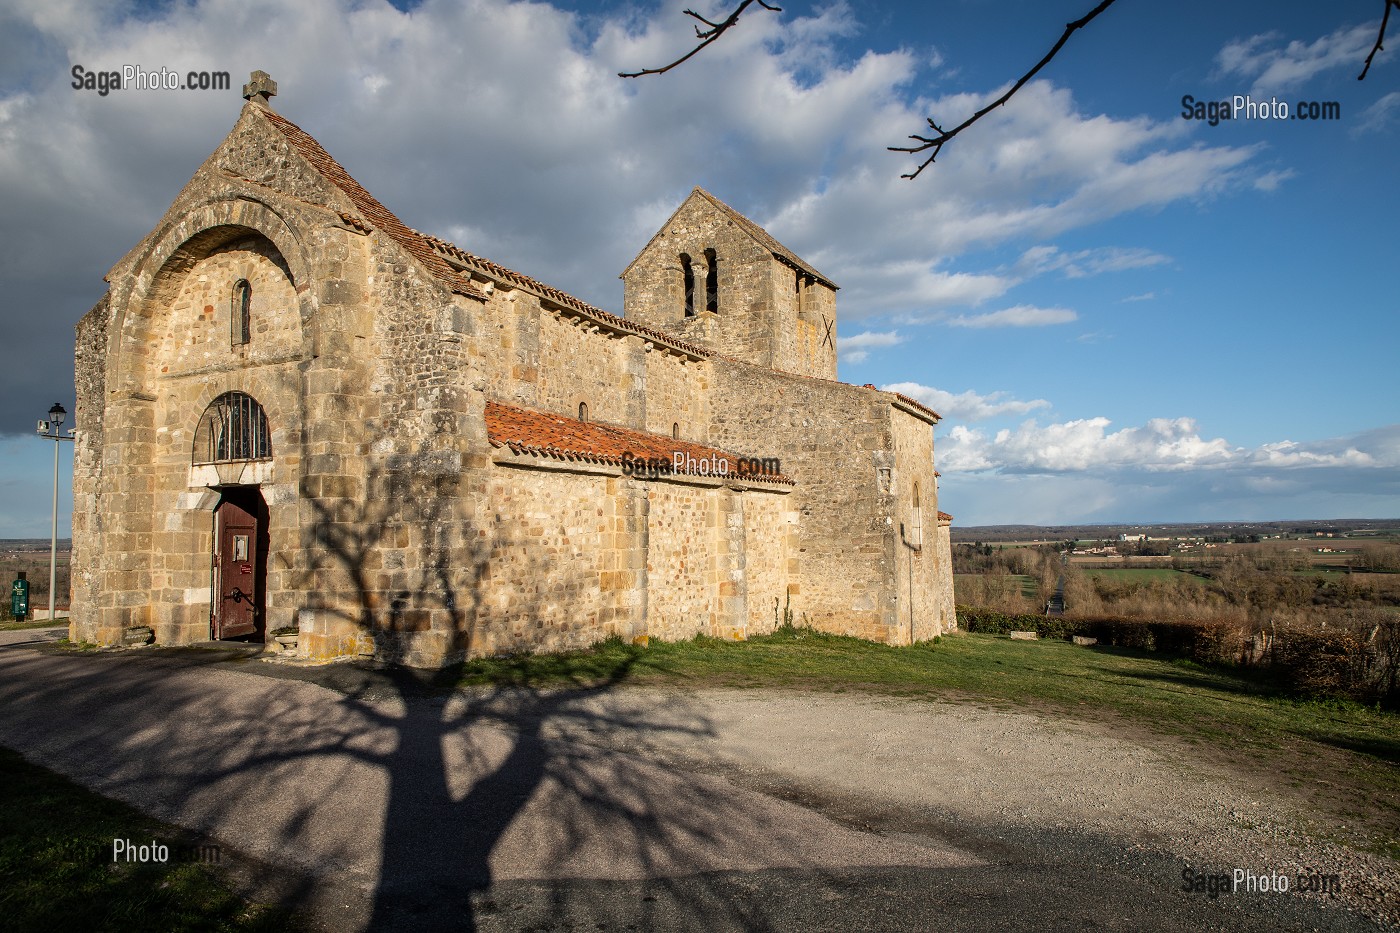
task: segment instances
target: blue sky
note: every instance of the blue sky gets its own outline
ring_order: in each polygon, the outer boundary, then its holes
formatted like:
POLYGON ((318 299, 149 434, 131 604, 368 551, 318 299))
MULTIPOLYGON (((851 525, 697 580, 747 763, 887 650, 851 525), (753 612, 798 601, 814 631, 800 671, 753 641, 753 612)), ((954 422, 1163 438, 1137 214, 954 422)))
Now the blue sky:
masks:
POLYGON ((616 311, 622 303, 618 273, 696 183, 755 219, 838 283, 843 380, 899 387, 946 415, 936 434, 943 507, 961 524, 1105 522, 1400 516, 1400 333, 1394 228, 1400 213, 1400 59, 1383 51, 1364 82, 1355 79, 1374 40, 1382 3, 1159 3, 1119 0, 1011 102, 949 144, 917 181, 899 179, 917 163, 884 150, 923 128, 924 116, 957 124, 1027 69, 1092 2, 784 3, 784 13, 748 12, 734 32, 674 73, 624 82, 616 71, 664 63, 689 47, 682 2, 557 4, 481 0, 400 4, 330 0, 139 4, 0 0, 0 339, 11 354, 0 383, 0 537, 48 535, 52 445, 28 433, 55 399, 72 409, 72 325, 103 292, 102 274, 147 232, 235 120, 247 72, 261 67, 282 85, 273 106, 305 127, 403 220, 616 311), (94 93, 70 88, 72 66, 229 70, 234 91, 94 93), (1203 100, 1337 101, 1341 119, 1202 122, 1181 119, 1184 94, 1203 100))

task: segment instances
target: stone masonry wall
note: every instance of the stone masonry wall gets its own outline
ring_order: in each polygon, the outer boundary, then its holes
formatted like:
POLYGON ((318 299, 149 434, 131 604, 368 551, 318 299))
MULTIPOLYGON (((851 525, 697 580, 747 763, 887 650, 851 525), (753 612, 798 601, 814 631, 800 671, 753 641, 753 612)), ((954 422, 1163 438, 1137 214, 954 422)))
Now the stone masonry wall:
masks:
POLYGON ((926 640, 947 631, 953 620, 942 604, 940 553, 938 547, 937 497, 933 467, 932 426, 900 409, 891 409, 891 422, 894 445, 895 533, 891 541, 897 579, 898 624, 906 640, 926 640), (913 502, 916 483, 918 487, 920 507, 916 516, 913 502))
POLYGON ((739 363, 715 360, 713 364, 711 443, 750 457, 781 457, 781 470, 797 482, 789 505, 799 513, 796 548, 789 550, 789 578, 794 581, 791 604, 796 617, 822 629, 882 641, 898 641, 895 581, 889 543, 893 529, 893 449, 888 402, 881 393, 840 383, 791 376, 739 363))
POLYGON ((701 443, 708 443, 710 367, 708 363, 686 360, 669 353, 654 350, 644 354, 646 407, 645 424, 632 426, 670 438, 673 425, 678 425, 680 438, 701 443))
MULTIPOLYGON (((334 593, 334 599, 311 603, 300 628, 310 636, 309 656, 336 656, 373 650, 378 657, 419 666, 439 666, 471 653, 476 593, 485 563, 482 534, 490 518, 481 512, 491 467, 483 420, 484 386, 478 339, 486 326, 481 302, 452 294, 393 242, 375 233, 366 238, 360 293, 345 288, 346 305, 334 308, 334 329, 325 336, 338 347, 320 379, 308 386, 308 411, 314 416, 327 412, 331 423, 313 439, 306 470, 308 482, 320 481, 304 493, 315 593, 334 593)), ((354 254, 342 260, 345 271, 355 270, 354 254)))
POLYGON ((754 491, 747 491, 744 496, 747 591, 746 632, 751 635, 770 632, 775 626, 775 600, 778 600, 776 622, 781 623, 783 603, 788 597, 789 569, 789 555, 799 547, 796 513, 791 510, 793 496, 754 491))
POLYGON ((800 375, 814 376, 833 380, 837 377, 836 330, 836 293, 831 287, 802 272, 775 260, 770 269, 775 297, 776 343, 773 368, 800 375))
POLYGON ((701 195, 693 193, 624 275, 624 316, 673 335, 714 349, 723 354, 759 365, 772 365, 774 349, 774 293, 770 270, 776 259, 728 217, 701 195), (717 313, 706 312, 707 248, 714 251, 718 268, 717 313), (686 318, 681 254, 690 256, 695 282, 694 317, 686 318))
POLYGON ((504 403, 553 412, 577 419, 581 402, 588 405, 589 419, 669 436, 677 424, 683 438, 703 440, 707 419, 707 371, 705 365, 658 349, 646 350, 646 340, 633 334, 620 337, 542 308, 539 299, 523 290, 497 288, 482 313, 483 331, 470 350, 483 375, 487 395, 504 403))
POLYGON ((666 640, 681 640, 699 633, 710 634, 718 621, 718 597, 721 581, 716 559, 718 508, 718 488, 679 483, 654 482, 646 484, 649 503, 647 566, 648 578, 647 635, 666 640))
POLYGON ((496 465, 491 469, 486 491, 495 516, 480 532, 490 552, 478 594, 471 650, 473 654, 579 648, 613 635, 630 638, 642 632, 642 601, 647 594, 642 554, 647 516, 638 506, 639 490, 623 477, 496 465))
POLYGON ((75 437, 73 492, 74 498, 71 567, 70 637, 72 641, 93 643, 98 640, 101 571, 99 561, 102 551, 104 516, 99 504, 103 473, 102 459, 109 307, 110 295, 106 295, 80 320, 76 328, 75 371, 76 402, 74 415, 75 437))

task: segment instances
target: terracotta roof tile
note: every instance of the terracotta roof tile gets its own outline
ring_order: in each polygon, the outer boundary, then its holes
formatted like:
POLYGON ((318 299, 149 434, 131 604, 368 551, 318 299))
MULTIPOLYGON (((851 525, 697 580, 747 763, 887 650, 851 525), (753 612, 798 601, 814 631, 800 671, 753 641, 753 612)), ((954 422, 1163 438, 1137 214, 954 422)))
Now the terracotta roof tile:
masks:
POLYGON ((953 516, 945 512, 939 511, 937 515, 939 521, 945 521, 949 522, 953 521, 953 516))
POLYGON ((674 472, 692 475, 727 476, 743 480, 795 485, 793 480, 782 474, 741 472, 740 462, 744 458, 709 446, 607 424, 580 421, 560 415, 487 402, 485 412, 489 441, 495 447, 506 447, 513 452, 558 459, 621 465, 632 460, 648 460, 658 464, 673 465, 675 454, 683 454, 685 462, 674 472))
POLYGON ((348 174, 345 170, 317 141, 298 126, 270 109, 259 107, 253 109, 284 135, 297 151, 324 177, 347 195, 365 220, 400 245, 454 292, 480 299, 487 297, 480 288, 456 270, 427 243, 422 236, 413 232, 348 174))

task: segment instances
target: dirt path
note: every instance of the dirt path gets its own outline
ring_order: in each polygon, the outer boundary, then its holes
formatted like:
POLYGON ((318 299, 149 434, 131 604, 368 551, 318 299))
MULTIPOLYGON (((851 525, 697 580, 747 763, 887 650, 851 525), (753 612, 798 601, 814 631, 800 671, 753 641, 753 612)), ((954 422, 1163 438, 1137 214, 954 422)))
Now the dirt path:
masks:
POLYGON ((1090 925, 1105 929, 1376 929, 1373 918, 1396 918, 1393 863, 1313 843, 1285 828, 1296 823, 1288 801, 1243 791, 1223 772, 1093 726, 958 704, 758 691, 621 689, 471 691, 446 698, 422 695, 403 679, 342 666, 297 672, 256 661, 218 662, 210 653, 77 655, 12 648, 0 650, 0 741, 38 762, 297 877, 290 890, 327 929, 584 929, 807 930, 1040 929, 1090 925), (1228 873, 1237 867, 1262 875, 1337 874, 1342 895, 1183 893, 1181 872, 1228 873))

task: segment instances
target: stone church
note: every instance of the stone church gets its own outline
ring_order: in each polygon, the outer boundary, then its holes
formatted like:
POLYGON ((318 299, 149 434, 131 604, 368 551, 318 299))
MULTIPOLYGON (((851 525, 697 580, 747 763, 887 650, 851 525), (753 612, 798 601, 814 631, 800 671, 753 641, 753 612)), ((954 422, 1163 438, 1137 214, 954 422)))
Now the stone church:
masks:
POLYGON ((295 636, 295 653, 310 660, 360 655, 431 667, 469 656, 582 647, 605 638, 742 638, 786 620, 895 645, 930 638, 955 626, 947 515, 939 512, 932 430, 939 416, 908 396, 836 381, 836 284, 735 210, 697 187, 624 271, 621 317, 402 223, 302 129, 271 109, 275 83, 255 72, 237 123, 150 233, 109 271, 107 295, 78 323, 72 639, 112 645, 149 626, 158 645, 295 636))

